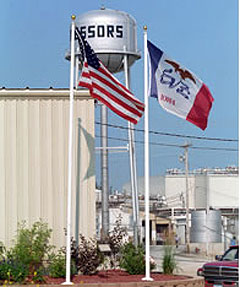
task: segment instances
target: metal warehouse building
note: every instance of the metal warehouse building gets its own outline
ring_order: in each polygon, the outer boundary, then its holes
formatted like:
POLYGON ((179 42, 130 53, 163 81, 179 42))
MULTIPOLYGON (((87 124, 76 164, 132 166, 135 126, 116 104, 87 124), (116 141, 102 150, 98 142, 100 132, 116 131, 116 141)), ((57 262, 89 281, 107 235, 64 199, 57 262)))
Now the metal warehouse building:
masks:
MULTIPOLYGON (((41 219, 53 229, 52 243, 57 246, 65 246, 65 239, 64 228, 66 227, 67 199, 68 149, 69 111, 69 89, 9 89, 1 88, 0 93, 0 227, 0 240, 9 246, 16 233, 18 222, 25 220, 30 224, 41 219)), ((95 177, 94 154, 94 101, 85 90, 75 90, 74 111, 72 190, 72 232, 74 236, 81 233, 88 237, 95 235, 95 177)))

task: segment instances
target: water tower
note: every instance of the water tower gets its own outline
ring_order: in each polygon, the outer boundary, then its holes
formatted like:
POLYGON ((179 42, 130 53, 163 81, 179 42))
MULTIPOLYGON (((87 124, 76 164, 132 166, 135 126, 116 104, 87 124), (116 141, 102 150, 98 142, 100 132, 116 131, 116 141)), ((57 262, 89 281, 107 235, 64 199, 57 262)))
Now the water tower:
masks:
MULTIPOLYGON (((129 68, 137 59, 141 58, 140 53, 137 49, 137 28, 135 19, 127 13, 121 11, 102 8, 103 9, 90 11, 76 17, 76 25, 85 37, 107 69, 113 73, 117 73, 124 69, 124 55, 128 55, 128 62, 129 68)), ((65 58, 70 60, 70 53, 69 50, 66 54, 65 58)), ((76 56, 79 52, 76 48, 75 54, 76 56)))
MULTIPOLYGON (((125 12, 102 8, 99 10, 90 11, 76 17, 76 25, 108 70, 113 73, 117 73, 121 71, 125 71, 126 88, 129 88, 129 76, 130 68, 135 61, 141 57, 140 53, 137 48, 137 27, 135 19, 125 12)), ((108 194, 108 147, 107 114, 107 107, 104 105, 101 106, 101 142, 102 150, 101 154, 102 176, 102 221, 103 231, 102 238, 108 235, 109 227, 108 194)), ((129 123, 129 149, 133 204, 133 210, 134 231, 135 243, 137 243, 138 232, 137 228, 138 224, 138 204, 137 187, 136 164, 133 126, 129 123)), ((75 45, 75 56, 79 55, 78 45, 75 45)), ((70 51, 68 51, 65 56, 66 60, 70 60, 70 51)), ((78 75, 78 68, 81 68, 76 57, 76 69, 78 75)))

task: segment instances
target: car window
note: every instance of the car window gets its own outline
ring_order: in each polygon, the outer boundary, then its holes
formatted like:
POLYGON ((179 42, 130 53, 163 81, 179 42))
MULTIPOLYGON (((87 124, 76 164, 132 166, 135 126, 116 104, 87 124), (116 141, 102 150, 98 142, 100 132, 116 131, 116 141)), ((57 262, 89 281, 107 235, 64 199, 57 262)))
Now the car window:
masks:
POLYGON ((233 261, 233 260, 237 260, 238 258, 238 248, 232 248, 227 251, 226 252, 223 256, 222 260, 233 261))

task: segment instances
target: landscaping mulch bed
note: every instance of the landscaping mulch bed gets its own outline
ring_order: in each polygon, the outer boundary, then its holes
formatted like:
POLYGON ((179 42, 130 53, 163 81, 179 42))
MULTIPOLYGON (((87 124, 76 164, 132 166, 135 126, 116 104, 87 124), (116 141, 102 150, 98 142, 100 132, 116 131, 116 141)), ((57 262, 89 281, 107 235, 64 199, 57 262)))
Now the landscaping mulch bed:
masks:
MULTIPOLYGON (((107 271, 99 271, 97 274, 93 275, 77 275, 72 277, 71 281, 76 284, 83 283, 106 283, 127 282, 142 282, 142 277, 143 279, 144 275, 130 275, 126 272, 121 270, 111 270, 107 271)), ((151 272, 151 276, 154 280, 155 281, 161 281, 178 280, 182 280, 191 278, 191 277, 180 275, 166 275, 161 273, 155 272, 151 272)), ((53 278, 47 277, 45 278, 46 282, 45 284, 55 284, 55 285, 63 283, 65 280, 65 278, 53 278)))

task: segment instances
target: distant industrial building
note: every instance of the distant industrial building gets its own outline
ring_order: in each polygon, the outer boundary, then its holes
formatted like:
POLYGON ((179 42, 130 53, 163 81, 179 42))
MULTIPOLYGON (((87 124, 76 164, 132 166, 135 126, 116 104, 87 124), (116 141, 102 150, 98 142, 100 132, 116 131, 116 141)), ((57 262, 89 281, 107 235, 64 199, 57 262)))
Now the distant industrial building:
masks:
MULTIPOLYGON (((189 208, 206 208, 235 209, 239 207, 239 198, 238 194, 239 182, 239 175, 237 167, 228 167, 223 169, 217 168, 212 169, 208 168, 194 170, 189 172, 188 180, 189 186, 189 208)), ((169 169, 164 176, 156 176, 150 177, 150 198, 156 198, 163 199, 165 203, 168 207, 173 207, 177 208, 185 206, 186 192, 186 180, 184 171, 177 169, 169 169)), ((139 195, 144 197, 144 177, 140 177, 137 182, 138 186, 139 195)), ((131 186, 129 182, 123 185, 122 192, 126 195, 131 195, 131 186)))
MULTIPOLYGON (((226 168, 212 168, 214 169, 207 168, 194 170, 189 173, 189 208, 201 208, 230 209, 228 210, 239 208, 239 198, 238 194, 239 186, 239 179, 238 168, 234 167, 228 167, 226 168)), ((180 170, 174 169, 172 170, 168 170, 165 176, 165 194, 166 198, 182 197, 183 202, 182 203, 184 207, 185 194, 186 192, 186 185, 185 174, 180 170)), ((170 201, 169 204, 171 206, 170 201)))
MULTIPOLYGON (((165 176, 151 176, 149 180, 150 195, 152 196, 156 196, 165 195, 165 176)), ((137 180, 138 193, 140 196, 144 195, 145 191, 144 181, 144 177, 138 177, 137 180)), ((132 183, 128 182, 123 185, 122 190, 123 194, 127 196, 130 195, 131 195, 131 184, 132 183)))
MULTIPOLYGON (((206 241, 218 243, 222 242, 223 248, 227 246, 234 235, 238 237, 239 209, 239 176, 238 167, 230 167, 223 168, 207 168, 194 170, 189 172, 188 181, 189 204, 190 218, 192 214, 192 220, 190 220, 191 232, 191 242, 193 243, 206 241)), ((181 243, 185 244, 186 212, 186 179, 185 172, 179 169, 169 169, 164 176, 155 176, 150 178, 150 212, 159 218, 165 218, 170 219, 173 231, 179 235, 181 243)), ((139 197, 144 200, 144 178, 139 178, 138 183, 139 197)), ((123 187, 123 193, 129 196, 131 193, 130 183, 126 183, 123 187)), ((144 211, 144 202, 140 200, 140 209, 144 211)), ((152 230, 158 231, 159 227, 152 227, 152 230)), ((151 238, 157 238, 158 235, 153 234, 151 238)), ((153 220, 151 224, 155 224, 153 220)))

